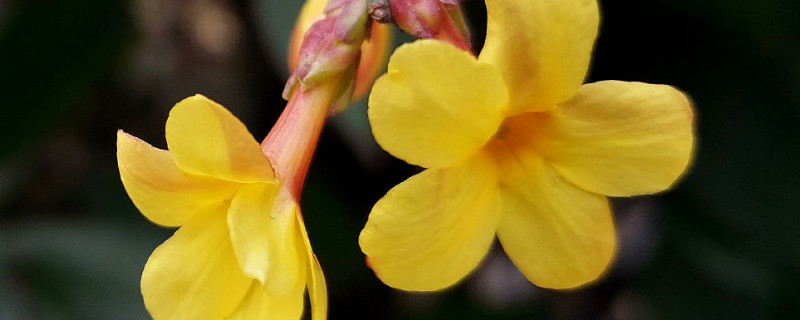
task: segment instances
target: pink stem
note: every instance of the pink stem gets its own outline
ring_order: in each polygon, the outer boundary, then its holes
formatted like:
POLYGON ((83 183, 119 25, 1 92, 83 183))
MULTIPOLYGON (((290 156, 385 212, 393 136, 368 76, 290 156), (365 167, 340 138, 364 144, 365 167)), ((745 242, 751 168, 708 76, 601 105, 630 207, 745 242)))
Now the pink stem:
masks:
POLYGON ((270 161, 277 178, 290 192, 297 202, 299 201, 303 184, 331 103, 332 91, 328 86, 321 85, 306 91, 298 90, 291 98, 275 125, 261 144, 263 153, 270 161))

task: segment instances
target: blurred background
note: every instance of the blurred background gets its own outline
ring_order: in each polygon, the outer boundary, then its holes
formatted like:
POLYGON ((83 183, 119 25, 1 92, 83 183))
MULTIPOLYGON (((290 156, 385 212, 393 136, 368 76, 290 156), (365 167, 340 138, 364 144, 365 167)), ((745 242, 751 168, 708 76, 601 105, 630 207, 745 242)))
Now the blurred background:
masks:
MULTIPOLYGON (((676 188, 661 195, 614 200, 619 252, 606 277, 587 287, 567 292, 538 289, 522 277, 497 245, 473 274, 455 288, 435 294, 409 294, 383 286, 366 266, 356 240, 372 205, 389 189, 419 170, 382 152, 371 138, 363 100, 327 124, 301 200, 310 237, 328 279, 331 319, 800 319, 800 125, 800 2, 792 0, 733 1, 727 0, 601 0, 602 22, 589 81, 612 79, 664 83, 679 87, 693 98, 697 114, 697 154, 691 171, 676 188)), ((287 43, 302 0, 0 0, 0 269, 0 319, 149 319, 139 292, 139 276, 151 251, 175 231, 150 224, 133 206, 119 181, 115 153, 115 131, 121 129, 165 149, 164 125, 169 109, 182 99, 199 92, 229 107, 260 141, 285 106, 280 94, 287 75, 287 43)), ((485 8, 480 0, 465 1, 476 51, 482 46, 485 24, 485 8)), ((397 33, 396 42, 410 40, 397 33)))

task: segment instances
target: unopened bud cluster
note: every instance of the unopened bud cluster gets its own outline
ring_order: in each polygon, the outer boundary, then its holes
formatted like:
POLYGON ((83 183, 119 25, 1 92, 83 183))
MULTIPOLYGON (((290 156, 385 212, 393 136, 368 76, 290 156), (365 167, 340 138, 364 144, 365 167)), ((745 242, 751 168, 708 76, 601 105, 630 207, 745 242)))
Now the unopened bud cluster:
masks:
POLYGON ((355 77, 361 51, 361 46, 366 37, 367 25, 368 21, 366 0, 330 0, 323 11, 324 18, 316 22, 309 28, 299 50, 298 66, 288 80, 283 93, 283 97, 288 100, 298 90, 306 91, 323 82, 337 85, 331 109, 331 113, 337 113, 343 110, 348 106, 355 87, 355 77))

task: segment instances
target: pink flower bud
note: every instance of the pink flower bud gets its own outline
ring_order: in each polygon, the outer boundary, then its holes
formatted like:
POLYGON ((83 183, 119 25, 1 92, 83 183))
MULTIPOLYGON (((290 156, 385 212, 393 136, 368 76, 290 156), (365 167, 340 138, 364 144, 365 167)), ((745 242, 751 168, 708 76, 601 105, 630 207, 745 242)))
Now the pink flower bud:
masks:
POLYGON ((431 38, 448 42, 463 50, 470 51, 469 36, 459 5, 460 0, 389 0, 392 14, 397 25, 406 32, 418 38, 425 39, 431 38))
POLYGON ((356 74, 363 75, 358 77, 363 84, 359 94, 367 91, 379 71, 387 53, 388 37, 389 32, 386 28, 382 31, 386 37, 379 34, 376 38, 386 40, 370 42, 384 47, 373 50, 364 50, 365 58, 361 57, 368 29, 367 4, 365 0, 330 0, 324 9, 320 9, 325 0, 309 0, 298 21, 290 48, 290 66, 294 67, 293 73, 287 82, 283 95, 286 100, 290 99, 296 89, 307 90, 320 83, 336 82, 338 86, 331 111, 338 112, 346 108, 356 88, 356 74), (368 71, 356 70, 361 60, 364 66, 368 71), (298 35, 304 35, 300 44, 298 35), (321 16, 314 12, 322 12, 321 16))

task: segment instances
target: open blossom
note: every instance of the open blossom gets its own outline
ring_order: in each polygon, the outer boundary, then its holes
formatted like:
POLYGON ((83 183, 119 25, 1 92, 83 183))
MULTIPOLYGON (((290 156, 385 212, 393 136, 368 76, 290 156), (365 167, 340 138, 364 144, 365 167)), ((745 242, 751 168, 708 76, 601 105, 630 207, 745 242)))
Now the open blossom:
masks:
POLYGON ((166 124, 166 138, 169 151, 158 149, 120 130, 118 134, 117 147, 118 164, 122 181, 131 199, 144 216, 155 223, 169 227, 179 227, 175 234, 154 251, 147 262, 142 275, 141 288, 146 307, 154 319, 300 319, 307 287, 315 319, 325 318, 327 303, 325 284, 321 269, 312 252, 296 200, 299 185, 289 184, 272 166, 259 144, 240 121, 222 106, 201 95, 196 95, 180 102, 172 109, 166 124))
POLYGON ((423 291, 438 290, 454 284, 476 267, 490 247, 495 235, 513 263, 536 285, 549 288, 572 288, 596 279, 607 268, 615 250, 615 233, 607 196, 620 197, 654 193, 669 188, 684 171, 690 161, 693 145, 693 112, 686 96, 672 87, 634 82, 606 81, 583 84, 600 18, 595 0, 486 0, 488 15, 486 45, 478 58, 439 41, 423 40, 400 47, 391 57, 387 73, 376 82, 369 100, 369 117, 375 138, 384 149, 406 162, 428 168, 390 190, 374 207, 358 242, 379 279, 398 289, 423 291))
POLYGON ((169 151, 158 149, 119 130, 117 143, 119 171, 125 189, 142 214, 155 223, 170 227, 180 227, 173 236, 155 250, 149 259, 142 274, 141 287, 146 307, 154 319, 209 319, 297 319, 302 316, 305 292, 309 295, 313 319, 326 319, 327 293, 323 274, 310 246, 298 205, 303 183, 326 118, 330 114, 343 110, 349 103, 354 87, 359 55, 367 27, 367 3, 363 0, 331 0, 325 8, 323 17, 309 28, 300 47, 298 67, 287 82, 283 95, 289 102, 275 125, 260 145, 237 118, 222 106, 200 95, 184 99, 172 109, 166 124, 166 138, 169 151))

